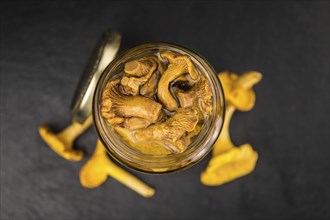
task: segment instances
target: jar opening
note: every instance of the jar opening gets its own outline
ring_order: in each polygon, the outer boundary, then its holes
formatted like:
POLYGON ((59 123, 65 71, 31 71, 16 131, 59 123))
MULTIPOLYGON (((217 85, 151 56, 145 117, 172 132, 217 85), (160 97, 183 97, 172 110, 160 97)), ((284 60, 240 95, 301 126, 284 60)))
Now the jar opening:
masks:
MULTIPOLYGON (((93 103, 93 114, 95 127, 100 138, 106 147, 109 154, 119 162, 133 169, 148 173, 166 173, 184 169, 189 167, 198 162, 210 152, 215 141, 220 133, 223 124, 225 103, 224 102, 224 96, 221 84, 216 73, 207 61, 195 52, 191 50, 178 45, 166 43, 148 43, 133 48, 123 52, 114 60, 107 67, 102 74, 96 88, 93 103), (186 150, 181 153, 164 155, 159 155, 145 154, 133 148, 118 135, 105 119, 101 116, 101 105, 102 93, 108 82, 115 79, 123 69, 126 62, 141 57, 152 54, 157 55, 161 52, 170 50, 180 54, 187 55, 198 69, 199 72, 202 73, 209 83, 212 94, 212 109, 208 118, 205 118, 203 126, 199 133, 188 146, 186 150)), ((183 88, 188 85, 182 85, 183 88)))

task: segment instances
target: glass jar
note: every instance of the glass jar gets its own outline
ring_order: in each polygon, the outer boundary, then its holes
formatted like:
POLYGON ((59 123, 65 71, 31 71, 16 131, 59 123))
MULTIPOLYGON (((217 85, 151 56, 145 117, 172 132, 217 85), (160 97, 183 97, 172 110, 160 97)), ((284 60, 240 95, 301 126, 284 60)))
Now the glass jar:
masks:
POLYGON ((95 91, 93 103, 93 112, 94 124, 99 137, 110 155, 120 163, 133 169, 147 173, 167 173, 182 170, 187 168, 198 162, 208 154, 211 150, 220 133, 223 124, 225 108, 224 95, 222 87, 216 72, 206 60, 194 51, 175 44, 165 43, 147 43, 125 51, 118 55, 107 67, 100 78, 95 91), (212 92, 212 110, 202 129, 191 144, 187 148, 184 152, 176 154, 160 155, 154 155, 144 154, 137 150, 131 147, 124 141, 121 138, 101 115, 101 101, 102 93, 107 83, 123 71, 125 63, 130 60, 144 56, 157 54, 169 50, 182 54, 188 55, 191 60, 200 73, 204 75, 209 82, 212 92))

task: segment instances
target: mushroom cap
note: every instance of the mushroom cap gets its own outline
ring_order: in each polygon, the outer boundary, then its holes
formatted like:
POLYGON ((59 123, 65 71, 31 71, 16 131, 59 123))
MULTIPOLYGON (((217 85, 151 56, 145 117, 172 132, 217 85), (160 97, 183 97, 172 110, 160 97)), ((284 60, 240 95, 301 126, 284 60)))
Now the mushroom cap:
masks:
POLYGON ((175 64, 182 67, 184 70, 185 73, 187 71, 192 79, 197 79, 199 75, 197 71, 189 57, 186 55, 178 55, 170 51, 166 51, 166 52, 161 53, 161 57, 167 59, 170 65, 171 64, 175 64))
POLYGON ((212 158, 207 168, 201 175, 201 181, 204 185, 213 186, 217 186, 233 180, 237 178, 241 177, 250 173, 254 170, 258 157, 258 155, 249 144, 245 144, 237 148, 234 148, 227 152, 219 155, 212 158))
POLYGON ((254 71, 245 72, 240 77, 236 74, 225 71, 226 72, 220 72, 219 75, 220 80, 223 86, 224 91, 225 95, 226 101, 231 104, 236 108, 241 111, 247 111, 252 109, 255 103, 255 94, 252 87, 262 79, 261 73, 254 71))
POLYGON ((141 60, 133 60, 126 63, 125 62, 125 67, 124 69, 125 73, 130 74, 128 75, 140 77, 146 75, 150 69, 152 65, 152 63, 147 60, 143 60, 139 59, 141 60))
POLYGON ((106 180, 108 176, 105 165, 107 162, 105 156, 107 155, 102 155, 98 154, 100 155, 93 155, 91 159, 83 166, 80 172, 80 181, 83 186, 89 188, 93 188, 97 187, 106 181, 106 180))
POLYGON ((40 134, 43 139, 49 146, 49 147, 59 155, 68 160, 73 161, 79 161, 83 159, 84 155, 83 151, 82 150, 78 150, 72 149, 72 142, 68 143, 68 135, 64 138, 63 139, 63 134, 61 139, 60 135, 53 133, 53 131, 46 125, 40 125, 38 129, 40 134))
POLYGON ((125 67, 124 71, 125 73, 121 80, 122 87, 123 89, 126 93, 134 96, 138 95, 140 86, 141 86, 147 82, 157 68, 162 69, 161 64, 160 66, 158 60, 156 57, 152 56, 147 56, 149 57, 145 57, 130 61, 126 63, 125 62, 125 67))

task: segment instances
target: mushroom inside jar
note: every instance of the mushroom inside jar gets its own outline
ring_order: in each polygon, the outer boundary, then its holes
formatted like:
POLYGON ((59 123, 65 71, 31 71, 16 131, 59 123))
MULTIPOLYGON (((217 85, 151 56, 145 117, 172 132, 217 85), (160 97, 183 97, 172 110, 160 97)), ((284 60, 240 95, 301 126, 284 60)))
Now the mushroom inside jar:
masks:
POLYGON ((188 55, 179 54, 172 51, 167 51, 154 55, 150 55, 127 61, 121 74, 115 79, 109 81, 104 89, 102 94, 101 113, 106 120, 128 145, 146 154, 157 155, 175 154, 184 152, 202 130, 204 123, 208 118, 212 110, 212 94, 209 82, 206 78, 195 66, 188 55))

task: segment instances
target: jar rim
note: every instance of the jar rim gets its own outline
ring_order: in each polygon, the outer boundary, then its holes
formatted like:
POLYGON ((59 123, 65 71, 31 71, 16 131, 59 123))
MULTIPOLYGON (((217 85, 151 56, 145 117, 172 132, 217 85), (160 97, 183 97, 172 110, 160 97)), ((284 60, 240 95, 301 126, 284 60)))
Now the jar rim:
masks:
POLYGON ((223 89, 216 72, 206 59, 196 52, 192 50, 177 44, 162 42, 155 42, 153 43, 147 43, 139 45, 121 52, 104 70, 97 84, 94 94, 92 110, 94 125, 100 140, 101 140, 110 156, 120 163, 134 170, 146 173, 158 174, 174 172, 180 170, 186 169, 200 161, 210 152, 222 129, 225 111, 225 102, 223 89), (108 128, 111 128, 102 117, 100 113, 100 101, 102 96, 102 92, 105 86, 112 77, 119 65, 131 58, 153 50, 157 51, 162 50, 171 50, 179 53, 188 55, 192 59, 193 63, 204 70, 201 71, 210 83, 213 96, 212 105, 212 115, 209 126, 203 126, 202 130, 195 139, 189 146, 187 150, 179 154, 172 154, 164 156, 147 155, 132 149, 128 144, 124 142, 114 130, 108 128))

